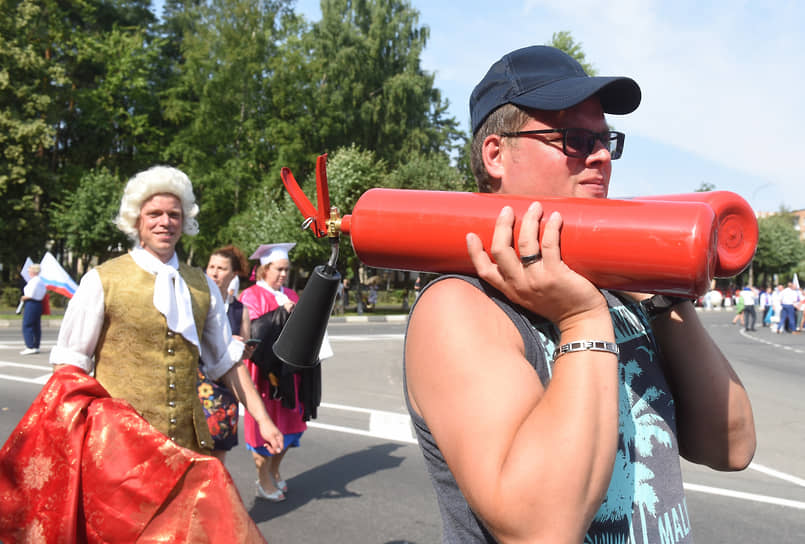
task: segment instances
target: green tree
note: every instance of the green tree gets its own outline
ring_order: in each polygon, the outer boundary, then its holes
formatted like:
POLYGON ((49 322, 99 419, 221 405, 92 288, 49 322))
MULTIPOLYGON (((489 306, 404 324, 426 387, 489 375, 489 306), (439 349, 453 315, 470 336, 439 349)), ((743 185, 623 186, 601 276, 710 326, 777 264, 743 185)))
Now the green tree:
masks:
POLYGON ((181 164, 191 177, 201 209, 199 236, 187 243, 192 249, 205 253, 222 242, 221 232, 228 222, 242 210, 247 198, 280 197, 280 181, 277 161, 279 144, 269 136, 277 108, 274 103, 274 74, 283 57, 279 45, 301 27, 301 21, 289 9, 289 1, 235 0, 212 0, 180 13, 185 26, 192 26, 196 32, 184 36, 171 87, 165 94, 166 115, 179 129, 163 156, 168 162, 181 164), (267 192, 259 187, 267 184, 267 192))
POLYGON ((805 247, 794 227, 794 217, 788 212, 782 211, 779 213, 759 219, 758 223, 759 231, 758 245, 753 262, 754 271, 758 279, 764 277, 766 283, 770 282, 773 274, 790 275, 798 263, 805 258, 805 247))
POLYGON ((0 162, 0 194, 6 204, 0 214, 0 230, 10 243, 0 243, 3 262, 13 266, 28 254, 41 252, 46 241, 60 238, 48 222, 51 203, 61 201, 76 188, 83 174, 100 162, 111 166, 130 163, 152 143, 152 116, 139 114, 144 107, 157 111, 147 85, 151 80, 146 73, 156 59, 149 52, 147 34, 142 30, 153 21, 148 0, 81 0, 62 2, 57 0, 17 1, 7 0, 2 3, 3 16, 0 20, 0 120, 4 141, 4 154, 0 162))
MULTIPOLYGON (((433 84, 433 77, 419 69, 419 58, 428 30, 416 27, 418 14, 406 2, 323 2, 323 19, 311 26, 291 14, 283 4, 236 0, 199 3, 196 36, 186 38, 182 50, 185 85, 200 90, 194 114, 181 121, 187 124, 167 151, 173 162, 185 163, 198 190, 202 208, 201 235, 192 243, 203 254, 213 245, 231 239, 247 246, 281 239, 300 243, 294 251, 294 263, 318 264, 329 255, 326 245, 299 231, 300 216, 280 185, 279 168, 288 165, 315 202, 313 172, 317 154, 333 149, 329 167, 332 202, 349 211, 364 190, 389 182, 382 176, 359 176, 359 181, 340 184, 330 171, 347 161, 355 172, 369 163, 385 174, 391 164, 401 164, 413 156, 445 154, 455 133, 455 121, 444 116, 446 108, 433 84), (276 218, 268 219, 266 214, 292 214, 292 228, 276 218), (247 234, 248 224, 257 226, 254 234, 247 234)), ((194 108, 169 106, 168 111, 190 111, 194 108)), ((346 243, 344 254, 352 252, 346 243)))
POLYGON ((155 70, 155 77, 159 82, 160 103, 164 113, 166 126, 172 134, 180 129, 192 119, 194 110, 199 100, 198 92, 193 86, 190 78, 183 77, 185 60, 183 46, 186 36, 193 36, 199 25, 200 12, 199 1, 173 0, 166 0, 163 5, 162 18, 156 30, 160 40, 160 61, 155 70))
POLYGON ((130 175, 153 161, 153 149, 159 149, 161 144, 158 140, 159 110, 152 71, 158 58, 158 50, 149 29, 154 22, 147 0, 83 0, 66 3, 46 0, 54 5, 46 13, 54 57, 65 72, 67 84, 53 90, 54 108, 52 122, 56 129, 56 143, 48 151, 51 172, 59 179, 58 190, 52 196, 57 199, 65 192, 74 190, 84 173, 100 164, 104 164, 114 170, 120 168, 123 175, 130 175))
MULTIPOLYGON (((77 190, 66 195, 63 201, 53 205, 52 216, 53 225, 64 237, 66 245, 81 263, 81 270, 86 271, 92 257, 97 257, 102 261, 127 249, 130 243, 123 233, 112 223, 118 212, 123 186, 119 178, 111 173, 105 166, 90 171, 81 178, 77 190)), ((77 267, 73 266, 74 274, 77 267)))
POLYGON ((153 71, 158 62, 159 42, 151 40, 146 29, 137 27, 123 28, 114 25, 109 31, 86 36, 82 43, 80 59, 95 68, 94 78, 75 90, 73 97, 80 113, 71 115, 73 122, 71 133, 78 136, 78 148, 71 155, 82 175, 86 168, 101 164, 129 175, 155 163, 158 159, 163 143, 160 122, 160 106, 157 97, 153 71))
POLYGON ((712 191, 716 189, 715 185, 711 183, 702 181, 700 185, 696 190, 695 188, 695 192, 707 192, 712 191))
POLYGON ((201 235, 182 241, 191 256, 205 257, 213 246, 232 241, 265 242, 267 237, 299 241, 299 261, 319 262, 328 249, 298 229, 298 214, 280 185, 279 168, 288 165, 311 188, 316 155, 332 149, 357 171, 370 164, 379 175, 360 176, 364 185, 346 185, 346 209, 369 187, 392 183, 408 187, 454 188, 462 178, 451 170, 446 157, 462 138, 431 75, 421 70, 420 57, 429 33, 408 0, 324 0, 321 21, 311 24, 292 11, 293 0, 165 0, 160 25, 149 11, 151 0, 1 0, 4 16, 0 22, 0 134, 0 194, 5 202, 0 217, 0 256, 6 272, 51 241, 55 251, 72 250, 84 260, 104 254, 118 243, 114 229, 106 233, 93 229, 107 220, 90 221, 93 213, 111 214, 79 201, 78 197, 118 199, 108 191, 116 182, 158 162, 175 165, 191 175, 201 210, 201 235), (261 225, 250 237, 245 234, 248 225, 261 225))
POLYGON ((45 150, 53 146, 56 131, 50 118, 53 107, 52 88, 64 85, 66 80, 63 68, 54 60, 48 39, 48 30, 44 15, 47 5, 36 1, 4 1, 0 5, 3 15, 0 19, 0 150, 0 198, 3 202, 0 218, 0 261, 7 265, 4 269, 11 270, 28 255, 41 252, 46 236, 46 221, 43 198, 52 182, 48 174, 47 162, 44 157, 45 150))
POLYGON ((407 189, 454 191, 475 191, 474 181, 468 180, 463 172, 451 164, 448 155, 441 153, 412 153, 387 176, 384 186, 396 188, 407 189))
POLYGON ((418 24, 419 14, 406 0, 321 0, 322 19, 314 25, 307 39, 311 53, 312 106, 315 122, 313 129, 314 142, 318 149, 331 150, 355 144, 360 148, 372 151, 391 165, 404 162, 407 155, 416 152, 438 152, 449 153, 459 135, 455 119, 446 115, 448 104, 434 86, 434 75, 422 71, 420 57, 428 39, 429 29, 418 24))

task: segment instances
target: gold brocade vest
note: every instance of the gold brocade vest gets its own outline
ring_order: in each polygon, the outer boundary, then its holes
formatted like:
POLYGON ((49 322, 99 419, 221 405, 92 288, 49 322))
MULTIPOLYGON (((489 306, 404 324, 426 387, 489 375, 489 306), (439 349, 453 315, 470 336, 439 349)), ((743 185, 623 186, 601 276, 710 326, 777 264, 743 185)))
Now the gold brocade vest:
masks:
MULTIPOLYGON (((103 328, 95 351, 96 368, 95 377, 113 397, 125 399, 154 427, 180 445, 200 453, 209 454, 213 444, 197 391, 198 348, 176 332, 168 330, 166 319, 153 305, 155 274, 142 270, 128 253, 96 267, 103 287, 105 312, 103 328)), ((203 272, 180 262, 179 273, 189 288, 195 325, 200 341, 210 303, 209 289, 203 272)))

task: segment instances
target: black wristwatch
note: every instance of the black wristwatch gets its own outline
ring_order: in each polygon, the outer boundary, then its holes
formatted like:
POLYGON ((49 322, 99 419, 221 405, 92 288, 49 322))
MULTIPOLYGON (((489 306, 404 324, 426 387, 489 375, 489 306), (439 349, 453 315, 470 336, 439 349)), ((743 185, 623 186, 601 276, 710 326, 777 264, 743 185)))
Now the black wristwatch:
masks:
POLYGON ((688 298, 659 294, 653 296, 640 302, 640 303, 649 319, 653 319, 668 312, 676 305, 689 300, 688 298))

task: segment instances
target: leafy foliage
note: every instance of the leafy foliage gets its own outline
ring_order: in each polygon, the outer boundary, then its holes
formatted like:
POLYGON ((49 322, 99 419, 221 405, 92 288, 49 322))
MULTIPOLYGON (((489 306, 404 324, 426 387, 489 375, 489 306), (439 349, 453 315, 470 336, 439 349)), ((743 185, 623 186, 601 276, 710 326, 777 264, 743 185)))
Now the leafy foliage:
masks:
POLYGON ((126 241, 109 224, 124 179, 156 163, 167 163, 186 171, 192 180, 201 211, 199 236, 181 240, 189 259, 199 263, 216 246, 231 242, 249 249, 277 239, 299 241, 296 255, 302 265, 326 259, 328 248, 299 229, 300 216, 280 185, 279 167, 290 166, 301 180, 310 180, 317 154, 344 151, 357 170, 371 163, 373 168, 335 188, 342 206, 350 207, 364 189, 389 182, 386 175, 403 163, 413 170, 393 181, 407 187, 417 184, 414 164, 435 169, 421 173, 423 180, 461 179, 449 173, 448 154, 462 138, 432 77, 419 66, 429 32, 407 0, 324 0, 321 20, 312 24, 293 11, 293 0, 165 0, 159 22, 150 12, 150 0, 37 0, 4 0, 0 31, 0 192, 5 204, 0 215, 0 255, 6 280, 27 255, 40 253, 46 242, 83 262, 92 257, 104 258, 126 241), (357 149, 374 154, 365 162, 357 149))
POLYGON ((386 186, 395 188, 429 190, 437 190, 470 191, 475 190, 472 179, 468 180, 465 174, 452 165, 446 155, 434 153, 412 153, 405 162, 398 165, 389 175, 386 182, 386 186))
POLYGON ((51 6, 47 3, 31 1, 12 2, 4 1, 1 6, 3 15, 0 19, 0 150, 0 196, 4 204, 0 216, 0 259, 5 263, 21 263, 19 256, 32 253, 44 243, 47 219, 43 211, 43 198, 53 180, 47 175, 47 162, 43 160, 44 150, 53 146, 56 130, 49 120, 54 104, 53 91, 66 83, 64 67, 55 62, 49 45, 47 25, 43 23, 44 14, 51 6))
POLYGON ((805 258, 805 244, 800 240, 798 231, 794 227, 794 217, 789 213, 782 212, 777 214, 762 218, 758 220, 759 236, 757 250, 754 258, 753 265, 758 276, 763 275, 769 277, 773 274, 791 275, 795 271, 795 267, 805 258))
POLYGON ((0 193, 5 203, 0 216, 0 254, 5 270, 14 270, 28 255, 41 254, 45 244, 63 245, 66 236, 51 224, 51 211, 76 189, 82 176, 100 163, 116 170, 119 166, 127 174, 154 160, 148 149, 159 145, 155 135, 158 124, 150 71, 158 62, 157 56, 149 51, 149 27, 154 21, 147 0, 103 2, 96 0, 71 1, 3 1, 0 22, 0 137, 4 154, 0 158, 0 193))
POLYGON ((393 165, 404 161, 405 156, 414 152, 450 152, 452 140, 457 137, 456 120, 446 117, 447 104, 433 85, 433 75, 425 73, 420 66, 420 58, 429 34, 427 27, 418 26, 418 12, 405 0, 352 1, 348 0, 322 0, 322 19, 312 27, 306 41, 312 57, 311 68, 314 116, 316 124, 313 130, 321 149, 334 149, 355 144, 361 148, 374 151, 378 157, 393 165))
POLYGON ((81 178, 77 190, 66 195, 64 201, 53 205, 52 222, 56 229, 63 234, 67 247, 77 255, 82 264, 81 270, 86 270, 90 260, 94 257, 104 260, 110 256, 124 251, 130 244, 126 237, 115 227, 113 221, 118 212, 123 186, 118 177, 114 175, 105 167, 90 171, 81 178))
POLYGON ((143 164, 148 164, 158 160, 161 141, 160 112, 159 104, 155 97, 155 83, 152 78, 152 70, 158 63, 158 41, 151 41, 143 28, 122 29, 116 25, 107 32, 87 36, 81 45, 79 60, 96 69, 93 79, 73 93, 73 100, 81 107, 70 114, 73 122, 70 131, 82 165, 103 164, 114 170, 120 169, 127 174, 133 174, 143 164))

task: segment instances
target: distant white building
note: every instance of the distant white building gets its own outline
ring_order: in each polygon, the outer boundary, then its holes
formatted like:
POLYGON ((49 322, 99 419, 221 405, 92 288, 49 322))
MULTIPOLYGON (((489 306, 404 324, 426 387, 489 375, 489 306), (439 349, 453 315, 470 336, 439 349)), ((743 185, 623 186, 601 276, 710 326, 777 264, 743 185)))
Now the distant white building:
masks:
MULTIPOLYGON (((798 210, 794 210, 790 212, 794 220, 794 229, 799 232, 799 236, 801 240, 805 241, 805 209, 798 210)), ((762 218, 777 215, 778 212, 758 212, 758 218, 762 218)))

